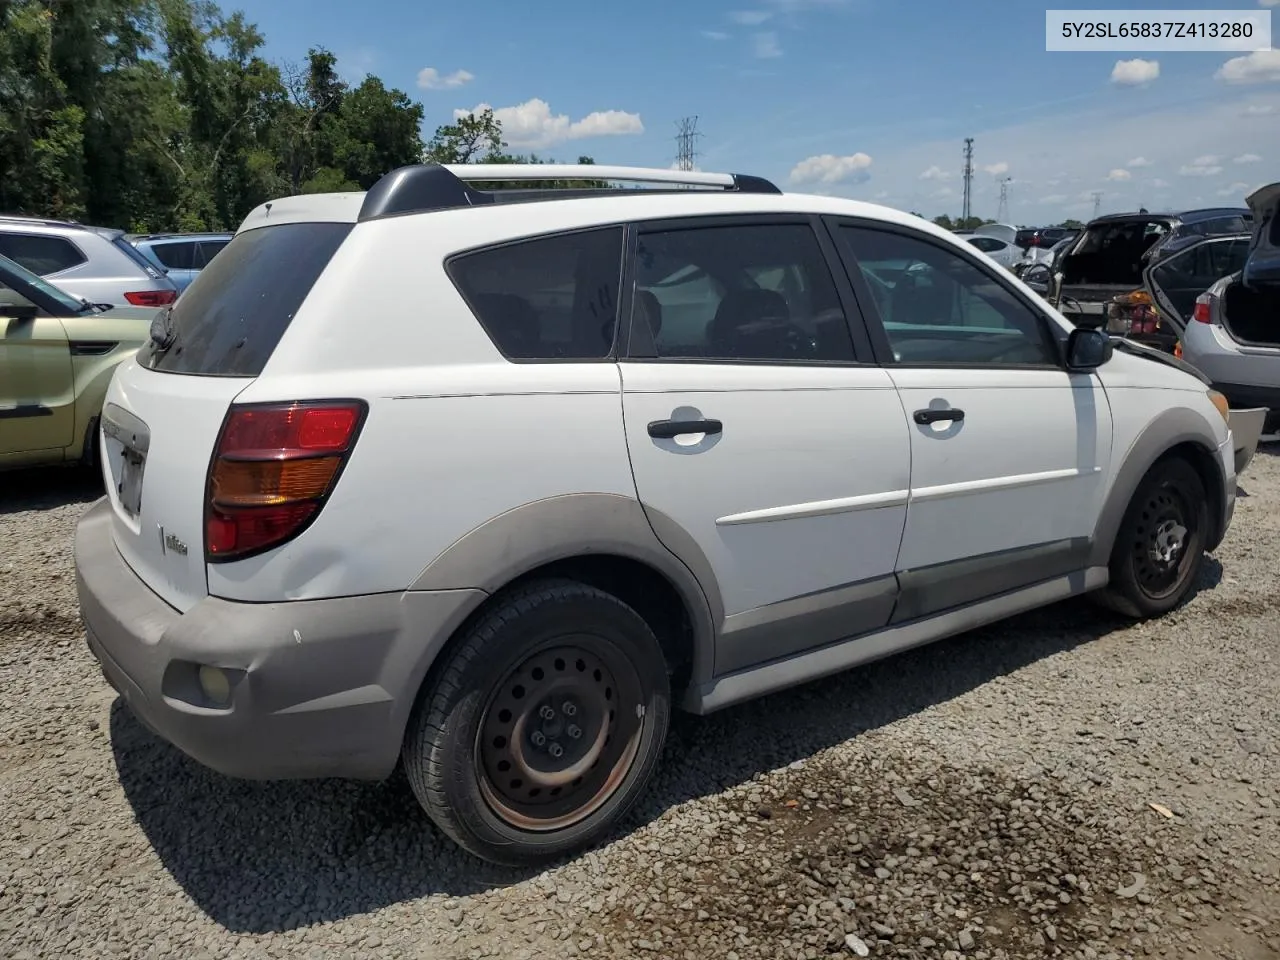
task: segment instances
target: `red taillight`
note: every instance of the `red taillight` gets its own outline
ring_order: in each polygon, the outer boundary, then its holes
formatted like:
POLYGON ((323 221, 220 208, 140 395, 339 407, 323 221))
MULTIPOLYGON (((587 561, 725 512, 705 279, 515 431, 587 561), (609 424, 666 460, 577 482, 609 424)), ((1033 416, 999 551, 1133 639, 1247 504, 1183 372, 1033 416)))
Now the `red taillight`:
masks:
POLYGON ((233 407, 225 420, 210 470, 206 505, 205 556, 210 562, 237 559, 276 547, 300 533, 318 512, 331 491, 355 441, 367 407, 361 401, 312 401, 233 407))
POLYGON ((125 292, 124 296, 129 304, 142 307, 159 307, 171 304, 176 301, 178 294, 176 290, 150 290, 144 291, 125 292))
POLYGON ((1208 324, 1212 322, 1211 315, 1211 294, 1205 293, 1197 297, 1194 307, 1193 314, 1193 319, 1198 322, 1208 324))

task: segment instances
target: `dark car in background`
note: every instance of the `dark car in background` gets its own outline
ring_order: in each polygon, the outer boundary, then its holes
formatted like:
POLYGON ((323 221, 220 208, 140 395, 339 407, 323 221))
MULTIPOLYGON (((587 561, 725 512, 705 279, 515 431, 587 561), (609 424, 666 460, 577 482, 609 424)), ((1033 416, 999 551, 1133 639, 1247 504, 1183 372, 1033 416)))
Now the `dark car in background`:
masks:
MULTIPOLYGON (((1058 259, 1043 292, 1062 314, 1078 325, 1101 326, 1171 350, 1178 332, 1167 329, 1142 288, 1145 269, 1209 237, 1237 235, 1252 227, 1252 212, 1247 208, 1207 208, 1176 213, 1132 213, 1112 214, 1092 220, 1058 259)), ((1039 289, 1039 277, 1033 277, 1039 289)))

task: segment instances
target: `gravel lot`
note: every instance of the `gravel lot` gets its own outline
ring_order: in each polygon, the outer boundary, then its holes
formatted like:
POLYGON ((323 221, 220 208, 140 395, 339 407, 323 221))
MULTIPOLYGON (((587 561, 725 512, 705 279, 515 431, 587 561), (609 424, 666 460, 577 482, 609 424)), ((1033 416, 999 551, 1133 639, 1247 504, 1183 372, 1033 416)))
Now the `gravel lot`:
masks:
POLYGON ((1075 601, 705 719, 677 718, 662 772, 644 808, 612 844, 545 873, 514 873, 482 866, 458 853, 429 826, 399 778, 386 784, 236 782, 205 772, 147 733, 116 702, 84 647, 75 604, 71 549, 74 521, 98 493, 90 479, 61 471, 0 477, 0 957, 522 957, 785 958, 841 956, 961 958, 1192 956, 1254 960, 1280 956, 1280 563, 1280 449, 1271 445, 1246 472, 1234 526, 1189 605, 1158 622, 1130 628, 1075 601))

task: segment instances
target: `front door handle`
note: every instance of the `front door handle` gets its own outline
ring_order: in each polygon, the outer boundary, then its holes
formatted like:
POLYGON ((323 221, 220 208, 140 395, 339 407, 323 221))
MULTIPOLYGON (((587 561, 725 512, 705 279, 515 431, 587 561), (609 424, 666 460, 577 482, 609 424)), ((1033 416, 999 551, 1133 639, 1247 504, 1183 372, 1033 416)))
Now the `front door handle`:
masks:
POLYGON ((949 409, 924 409, 915 411, 913 415, 915 423, 922 425, 927 425, 942 421, 950 421, 959 422, 964 420, 965 414, 963 410, 951 408, 949 409))
POLYGON ((709 435, 721 433, 723 428, 722 422, 714 419, 676 420, 669 419, 650 422, 647 427, 648 433, 652 438, 670 439, 681 435, 702 433, 709 435))

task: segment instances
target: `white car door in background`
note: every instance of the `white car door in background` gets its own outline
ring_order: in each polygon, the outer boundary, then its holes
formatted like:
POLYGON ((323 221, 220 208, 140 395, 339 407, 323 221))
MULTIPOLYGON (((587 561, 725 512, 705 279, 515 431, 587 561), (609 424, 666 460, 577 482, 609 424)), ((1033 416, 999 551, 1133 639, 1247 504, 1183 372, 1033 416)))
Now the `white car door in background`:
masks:
POLYGON ((1095 375, 1067 373, 1045 317, 992 269, 919 232, 832 221, 861 301, 868 304, 868 328, 899 390, 912 433, 911 499, 898 564, 902 595, 893 621, 910 620, 1085 568, 1093 527, 1101 507, 1110 458, 1112 421, 1105 393, 1095 375))
POLYGON ((835 250, 809 217, 734 217, 645 224, 637 237, 630 347, 621 364, 624 419, 638 494, 660 539, 701 575, 722 628, 715 669, 719 675, 886 626, 898 594, 894 566, 905 522, 911 437, 898 395, 887 372, 871 363, 864 329, 856 328, 863 349, 857 353, 845 310, 852 303, 846 278, 830 270, 835 250))

